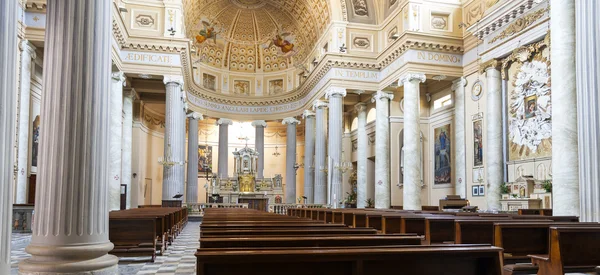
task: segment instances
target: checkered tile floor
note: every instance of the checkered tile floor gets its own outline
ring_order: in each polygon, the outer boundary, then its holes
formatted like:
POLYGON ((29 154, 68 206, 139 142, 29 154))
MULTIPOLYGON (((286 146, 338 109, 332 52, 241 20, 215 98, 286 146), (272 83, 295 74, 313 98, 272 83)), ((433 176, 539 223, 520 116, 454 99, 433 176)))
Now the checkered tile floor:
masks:
MULTIPOLYGON (((189 275, 196 274, 195 264, 196 260, 194 254, 199 246, 200 228, 200 222, 189 222, 181 233, 168 248, 162 256, 157 256, 154 263, 149 262, 147 258, 121 258, 119 265, 119 271, 120 275, 133 275, 152 274, 171 275, 189 275)), ((24 250, 31 240, 31 234, 25 234, 15 233, 12 235, 11 252, 11 275, 17 275, 18 267, 18 262, 31 257, 24 250)))

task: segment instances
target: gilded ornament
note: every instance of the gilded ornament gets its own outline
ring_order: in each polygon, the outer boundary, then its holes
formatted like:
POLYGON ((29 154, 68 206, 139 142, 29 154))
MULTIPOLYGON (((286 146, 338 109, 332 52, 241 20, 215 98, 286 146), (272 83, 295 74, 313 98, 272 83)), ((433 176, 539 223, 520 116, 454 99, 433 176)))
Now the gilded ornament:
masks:
POLYGON ((512 23, 504 30, 499 34, 490 40, 487 44, 491 44, 497 41, 502 40, 511 36, 523 30, 538 20, 543 17, 546 12, 549 11, 549 7, 545 9, 540 9, 533 13, 517 19, 516 21, 512 23))

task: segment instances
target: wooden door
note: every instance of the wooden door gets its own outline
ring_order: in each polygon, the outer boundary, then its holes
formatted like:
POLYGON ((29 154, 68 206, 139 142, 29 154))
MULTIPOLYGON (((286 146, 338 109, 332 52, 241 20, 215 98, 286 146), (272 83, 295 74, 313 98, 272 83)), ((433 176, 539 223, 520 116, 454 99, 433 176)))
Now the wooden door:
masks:
POLYGON ((29 178, 28 194, 27 203, 30 204, 35 204, 36 183, 36 174, 31 174, 29 178))
POLYGON ((121 184, 120 199, 120 210, 125 210, 126 208, 127 189, 127 185, 123 184, 121 184))

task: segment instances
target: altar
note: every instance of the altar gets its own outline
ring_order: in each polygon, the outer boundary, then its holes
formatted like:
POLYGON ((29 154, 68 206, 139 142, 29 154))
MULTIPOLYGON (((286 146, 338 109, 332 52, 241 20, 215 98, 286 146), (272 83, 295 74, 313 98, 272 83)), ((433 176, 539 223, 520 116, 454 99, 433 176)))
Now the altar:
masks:
POLYGON ((257 178, 257 172, 258 153, 254 149, 247 147, 233 152, 234 162, 234 176, 221 178, 214 177, 212 183, 207 188, 207 201, 209 201, 209 197, 218 197, 224 203, 248 203, 249 207, 257 210, 266 211, 268 207, 268 204, 281 203, 283 192, 282 179, 281 175, 276 175, 272 178, 257 178))

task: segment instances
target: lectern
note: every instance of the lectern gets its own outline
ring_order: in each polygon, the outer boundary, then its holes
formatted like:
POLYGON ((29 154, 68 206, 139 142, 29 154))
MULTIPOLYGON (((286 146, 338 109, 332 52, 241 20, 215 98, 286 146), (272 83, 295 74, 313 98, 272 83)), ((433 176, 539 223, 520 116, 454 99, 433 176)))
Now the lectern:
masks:
POLYGON ((182 207, 182 201, 178 199, 180 198, 184 195, 180 194, 176 194, 178 195, 173 196, 173 200, 162 200, 162 207, 182 207))

